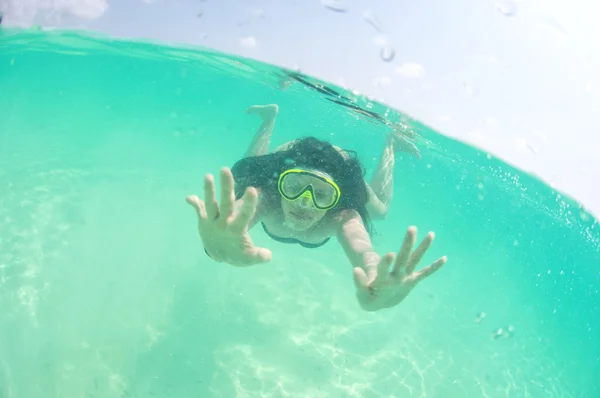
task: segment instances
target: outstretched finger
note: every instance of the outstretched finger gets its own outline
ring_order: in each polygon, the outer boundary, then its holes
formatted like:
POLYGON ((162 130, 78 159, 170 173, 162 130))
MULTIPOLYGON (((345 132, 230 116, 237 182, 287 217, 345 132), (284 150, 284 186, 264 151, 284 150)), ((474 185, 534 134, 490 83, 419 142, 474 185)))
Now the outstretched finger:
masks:
POLYGON ((394 276, 398 275, 402 269, 406 266, 416 240, 416 227, 412 226, 407 229, 402 246, 397 256, 395 264, 393 269, 391 273, 394 276))
POLYGON ((406 269, 406 273, 409 274, 413 272, 427 250, 428 250, 432 243, 434 238, 434 232, 429 232, 427 236, 423 240, 417 248, 410 257, 406 269))
POLYGON ((221 185, 220 200, 221 200, 220 205, 221 217, 222 215, 226 220, 232 213, 235 201, 234 184, 233 176, 229 168, 223 167, 220 172, 221 185))
POLYGON ((368 277, 364 270, 360 267, 355 267, 353 270, 353 277, 355 285, 357 289, 357 290, 366 289, 368 288, 369 282, 368 277))
POLYGON ((377 274, 374 279, 370 274, 369 282, 369 286, 373 287, 378 285, 385 281, 388 277, 390 273, 390 267, 394 259, 394 253, 390 252, 380 258, 380 262, 377 266, 377 274))
POLYGON ((192 206, 195 209, 199 219, 206 219, 206 214, 205 207, 203 201, 199 199, 196 195, 191 195, 186 197, 186 202, 192 206))
POLYGON ((255 188, 249 187, 242 198, 242 204, 236 217, 230 225, 231 230, 237 232, 242 232, 246 230, 249 224, 254 217, 256 210, 258 202, 258 194, 255 188))
POLYGON ((432 264, 426 267, 414 274, 414 279, 416 283, 417 283, 430 276, 441 268, 447 261, 447 257, 445 256, 436 261, 432 264))
POLYGON ((212 175, 208 174, 205 178, 204 183, 204 192, 205 206, 208 219, 212 221, 219 217, 219 209, 215 191, 214 179, 212 175))

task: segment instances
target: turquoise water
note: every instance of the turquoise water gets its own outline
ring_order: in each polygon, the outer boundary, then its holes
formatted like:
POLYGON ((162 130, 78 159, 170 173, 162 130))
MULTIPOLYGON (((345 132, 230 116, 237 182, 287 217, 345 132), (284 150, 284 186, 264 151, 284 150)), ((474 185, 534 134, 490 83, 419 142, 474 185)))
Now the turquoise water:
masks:
POLYGON ((103 397, 600 397, 600 227, 593 217, 572 200, 530 176, 485 153, 445 137, 397 111, 335 87, 353 103, 393 121, 407 120, 418 134, 422 158, 398 157, 395 167, 395 196, 387 219, 376 223, 375 249, 381 253, 398 250, 406 227, 417 225, 420 238, 431 229, 437 237, 423 264, 447 254, 447 266, 417 287, 397 308, 372 313, 361 311, 355 300, 350 266, 335 240, 314 251, 271 241, 259 227, 251 232, 256 243, 274 251, 272 263, 242 269, 212 262, 204 253, 196 231, 195 215, 183 199, 188 194, 202 194, 202 177, 241 158, 260 122, 244 112, 249 105, 277 103, 280 108, 271 147, 307 134, 331 141, 344 148, 355 149, 370 173, 376 166, 388 129, 385 125, 332 102, 321 92, 296 81, 283 90, 278 68, 205 50, 87 36, 79 33, 2 30, 0 38, 0 398, 103 397), (515 331, 507 338, 492 339, 492 332, 510 325, 515 331), (475 316, 483 311, 488 315, 479 323, 475 316))

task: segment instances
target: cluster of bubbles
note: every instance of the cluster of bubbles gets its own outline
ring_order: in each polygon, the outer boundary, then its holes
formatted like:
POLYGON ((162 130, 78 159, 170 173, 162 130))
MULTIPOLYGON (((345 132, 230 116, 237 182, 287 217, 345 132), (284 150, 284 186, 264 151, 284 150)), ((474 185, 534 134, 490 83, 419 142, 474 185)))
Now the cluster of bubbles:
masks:
MULTIPOLYGON (((497 328, 492 331, 491 336, 492 340, 496 340, 500 338, 509 339, 514 336, 515 329, 513 325, 508 325, 502 328, 497 328)), ((484 312, 478 312, 475 317, 475 323, 481 324, 488 315, 484 312)))
MULTIPOLYGON (((395 50, 391 44, 388 35, 383 30, 377 17, 368 11, 363 14, 364 20, 376 30, 377 34, 374 41, 376 46, 379 48, 379 58, 385 62, 391 62, 395 57, 395 50)), ((322 0, 322 5, 329 10, 340 13, 344 13, 348 11, 348 5, 342 0, 322 0)))

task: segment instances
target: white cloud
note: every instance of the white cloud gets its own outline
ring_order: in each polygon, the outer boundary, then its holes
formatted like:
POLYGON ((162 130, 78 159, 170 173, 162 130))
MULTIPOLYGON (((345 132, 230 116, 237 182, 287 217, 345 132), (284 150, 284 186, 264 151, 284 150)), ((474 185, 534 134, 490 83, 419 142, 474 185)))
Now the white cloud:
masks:
POLYGON ((482 124, 486 126, 492 126, 496 125, 498 121, 495 117, 491 116, 485 116, 481 121, 482 124))
POLYGON ((59 12, 63 11, 73 15, 74 16, 89 19, 96 19, 103 15, 108 7, 108 3, 107 0, 64 0, 60 1, 55 1, 55 4, 60 5, 62 9, 59 6, 59 12))
POLYGON ((491 54, 486 54, 488 55, 481 55, 478 57, 481 61, 492 64, 497 64, 498 62, 498 60, 495 55, 491 54))
POLYGON ((453 115, 449 113, 446 113, 439 116, 439 120, 446 122, 453 120, 453 115))
POLYGON ((373 78, 372 81, 373 85, 374 85, 377 87, 385 87, 390 85, 391 83, 391 79, 387 76, 383 76, 381 77, 373 78))
POLYGON ((6 19, 19 24, 43 23, 60 24, 63 18, 68 17, 72 17, 86 19, 95 19, 101 17, 105 12, 108 7, 108 0, 6 0, 3 8, 4 14, 6 19))
POLYGON ((257 46, 257 41, 253 36, 249 36, 241 39, 240 40, 240 44, 244 47, 249 48, 253 48, 257 46))
POLYGON ((418 78, 424 75, 425 71, 424 67, 420 64, 412 62, 407 62, 395 68, 395 72, 400 75, 407 78, 418 78))

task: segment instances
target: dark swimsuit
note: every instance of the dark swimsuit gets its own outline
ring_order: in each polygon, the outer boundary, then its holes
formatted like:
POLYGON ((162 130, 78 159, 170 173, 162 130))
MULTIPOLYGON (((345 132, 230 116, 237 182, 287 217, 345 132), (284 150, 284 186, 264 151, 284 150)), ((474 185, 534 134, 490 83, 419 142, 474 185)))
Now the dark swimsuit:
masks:
MULTIPOLYGON (((330 240, 330 236, 323 241, 319 243, 313 244, 315 243, 308 243, 298 240, 294 238, 285 238, 276 236, 270 233, 267 229, 264 223, 261 222, 263 228, 266 234, 271 238, 276 241, 283 243, 293 244, 295 243, 299 244, 303 247, 308 248, 317 248, 323 246, 330 240)), ((211 257, 208 253, 205 248, 205 253, 210 257, 211 257)))
POLYGON ((285 238, 276 236, 270 233, 267 229, 264 223, 261 222, 263 228, 266 234, 271 238, 276 241, 283 243, 287 243, 292 244, 296 243, 301 245, 302 247, 309 248, 317 248, 322 246, 327 243, 330 239, 329 237, 323 241, 319 243, 313 244, 315 243, 308 243, 298 240, 294 238, 285 238))
MULTIPOLYGON (((267 229, 264 223, 261 222, 263 228, 266 234, 272 239, 281 243, 295 244, 295 243, 299 244, 303 247, 308 248, 317 248, 322 246, 326 244, 330 239, 330 237, 319 243, 314 244, 312 243, 308 243, 292 238, 285 238, 276 236, 270 233, 267 229)), ((236 192, 236 200, 241 199, 243 192, 236 192)), ((205 253, 210 257, 207 251, 204 248, 205 253)))

